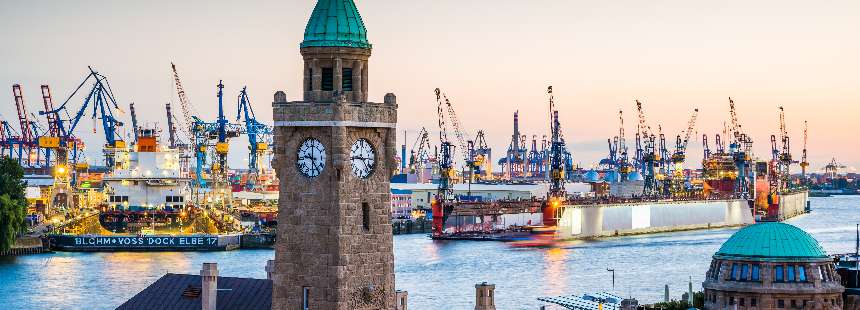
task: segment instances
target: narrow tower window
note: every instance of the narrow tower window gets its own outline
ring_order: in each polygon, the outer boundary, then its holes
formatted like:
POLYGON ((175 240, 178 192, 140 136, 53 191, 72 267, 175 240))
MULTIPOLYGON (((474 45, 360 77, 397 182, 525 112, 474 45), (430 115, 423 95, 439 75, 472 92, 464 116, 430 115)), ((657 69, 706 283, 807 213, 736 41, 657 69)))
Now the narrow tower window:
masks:
POLYGON ((307 83, 305 86, 305 90, 308 91, 312 91, 313 89, 313 69, 310 68, 309 67, 307 76, 310 77, 307 79, 307 83))
POLYGON ((363 201, 362 206, 362 221, 363 229, 367 232, 370 228, 370 208, 368 203, 363 201))
POLYGON ((321 90, 324 91, 333 91, 333 69, 331 68, 322 68, 322 73, 321 90))
POLYGON ((309 308, 309 293, 310 287, 303 287, 302 290, 302 309, 304 310, 308 310, 309 308))
POLYGON ((342 71, 342 90, 345 91, 352 91, 353 89, 353 83, 352 78, 353 72, 352 68, 343 68, 342 71))

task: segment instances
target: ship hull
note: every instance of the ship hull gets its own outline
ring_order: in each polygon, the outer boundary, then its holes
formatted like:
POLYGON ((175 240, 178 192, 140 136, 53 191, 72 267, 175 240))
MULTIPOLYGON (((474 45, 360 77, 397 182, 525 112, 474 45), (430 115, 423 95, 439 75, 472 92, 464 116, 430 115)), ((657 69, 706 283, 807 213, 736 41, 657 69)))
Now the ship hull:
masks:
POLYGON ((584 205, 571 205, 563 206, 559 213, 560 217, 558 223, 557 233, 558 237, 564 239, 591 238, 664 232, 737 226, 752 224, 755 220, 748 201, 739 199, 732 200, 707 200, 646 202, 584 205))

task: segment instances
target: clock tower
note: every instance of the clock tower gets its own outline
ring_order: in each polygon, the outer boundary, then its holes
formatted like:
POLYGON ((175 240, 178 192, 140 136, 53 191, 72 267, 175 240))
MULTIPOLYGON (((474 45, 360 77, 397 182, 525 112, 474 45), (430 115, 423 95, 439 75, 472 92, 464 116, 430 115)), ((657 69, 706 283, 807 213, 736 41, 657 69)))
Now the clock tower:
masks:
POLYGON ((386 94, 383 103, 367 102, 368 62, 372 46, 367 40, 365 27, 353 0, 318 0, 308 22, 300 49, 304 60, 302 101, 287 101, 285 92, 279 91, 274 94, 275 155, 274 163, 280 182, 278 230, 273 278, 273 309, 394 309, 394 277, 392 227, 390 223, 390 196, 389 181, 395 168, 397 104, 394 94, 386 94))

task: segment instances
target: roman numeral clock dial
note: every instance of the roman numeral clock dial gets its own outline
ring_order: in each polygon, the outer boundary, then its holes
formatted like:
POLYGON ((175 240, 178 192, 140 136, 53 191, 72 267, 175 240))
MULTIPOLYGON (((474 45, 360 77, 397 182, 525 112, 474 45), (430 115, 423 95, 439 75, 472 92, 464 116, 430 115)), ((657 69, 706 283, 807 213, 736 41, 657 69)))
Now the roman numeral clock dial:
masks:
POLYGON ((373 171, 375 167, 375 152, 370 142, 365 139, 359 139, 353 143, 350 152, 350 158, 353 174, 362 179, 367 178, 373 171))
POLYGON ((308 138, 299 147, 297 156, 297 168, 305 176, 312 178, 320 175, 325 166, 326 157, 325 148, 323 144, 317 140, 312 138, 308 138))

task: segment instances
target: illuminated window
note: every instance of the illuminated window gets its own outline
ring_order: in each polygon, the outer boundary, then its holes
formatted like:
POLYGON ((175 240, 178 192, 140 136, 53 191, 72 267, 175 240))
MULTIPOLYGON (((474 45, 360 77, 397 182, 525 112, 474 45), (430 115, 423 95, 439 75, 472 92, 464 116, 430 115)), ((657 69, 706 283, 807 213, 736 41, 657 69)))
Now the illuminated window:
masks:
POLYGON ((775 266, 775 281, 778 282, 784 282, 784 277, 783 266, 775 266))
POLYGON ((751 280, 754 281, 760 281, 760 272, 759 265, 755 264, 752 266, 751 280))
POLYGON ((806 282, 805 267, 803 266, 797 266, 797 277, 799 282, 806 282))
POLYGON ((786 281, 789 282, 793 282, 796 280, 795 277, 795 270, 794 266, 789 265, 786 269, 787 273, 786 281))
POLYGON ((748 264, 744 264, 742 267, 741 275, 740 280, 743 281, 748 280, 749 278, 749 269, 750 265, 748 264))

